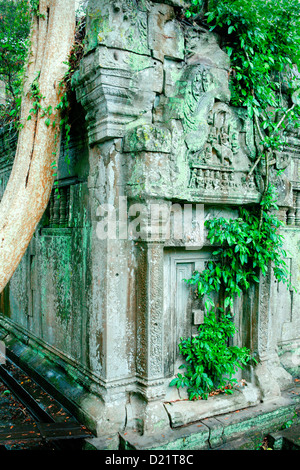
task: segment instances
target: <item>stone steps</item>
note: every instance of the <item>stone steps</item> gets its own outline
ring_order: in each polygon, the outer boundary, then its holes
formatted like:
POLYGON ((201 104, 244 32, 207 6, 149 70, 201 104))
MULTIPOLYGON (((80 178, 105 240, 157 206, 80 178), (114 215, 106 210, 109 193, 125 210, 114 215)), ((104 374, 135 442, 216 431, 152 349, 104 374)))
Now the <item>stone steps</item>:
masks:
POLYGON ((270 433, 268 436, 268 442, 270 447, 275 450, 300 450, 300 425, 296 425, 286 429, 279 431, 275 433, 270 433))
POLYGON ((206 418, 195 423, 177 428, 163 434, 154 436, 139 435, 135 432, 129 431, 120 435, 120 449, 125 450, 224 450, 260 450, 264 437, 268 437, 268 445, 277 449, 294 449, 299 446, 300 438, 300 426, 299 422, 300 412, 300 389, 298 385, 283 393, 281 398, 261 403, 255 406, 233 412, 206 418), (293 422, 293 427, 279 431, 277 430, 286 426, 289 421, 293 422))

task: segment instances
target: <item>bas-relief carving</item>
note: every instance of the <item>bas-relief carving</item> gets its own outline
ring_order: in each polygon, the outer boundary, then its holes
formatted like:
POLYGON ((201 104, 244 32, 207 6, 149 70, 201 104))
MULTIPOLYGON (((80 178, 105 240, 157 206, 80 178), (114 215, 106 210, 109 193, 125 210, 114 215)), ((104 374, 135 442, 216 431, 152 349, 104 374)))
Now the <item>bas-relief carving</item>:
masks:
MULTIPOLYGON (((87 54, 81 64, 81 70, 77 77, 77 96, 86 109, 90 145, 114 138, 124 138, 123 152, 131 155, 128 159, 128 195, 132 197, 162 197, 211 203, 224 203, 235 204, 257 202, 262 189, 262 180, 259 176, 246 178, 256 154, 257 143, 254 138, 253 122, 248 118, 244 110, 229 107, 230 96, 228 74, 230 65, 228 56, 221 50, 215 35, 200 32, 192 28, 177 30, 173 8, 166 4, 160 5, 143 2, 131 10, 132 0, 120 3, 105 0, 100 12, 98 1, 89 2, 89 32, 97 31, 97 47, 92 55, 87 54), (148 125, 154 125, 156 134, 170 132, 167 143, 151 135, 148 142, 144 126, 148 125), (173 25, 173 33, 164 40, 167 25, 173 25), (183 33, 186 39, 186 48, 182 56, 183 33), (119 36, 113 26, 115 21, 120 25, 119 36), (130 42, 135 33, 135 43, 130 42)), ((283 176, 279 184, 282 192, 286 191, 284 205, 290 207, 290 192, 287 182, 283 176)), ((282 167, 285 158, 276 156, 277 168, 282 167)), ((91 44, 88 39, 87 52, 91 44)))
MULTIPOLYGON (((102 166, 109 165, 103 156, 103 148, 115 139, 120 146, 118 150, 122 155, 126 194, 134 199, 149 200, 156 198, 182 201, 212 203, 223 210, 222 203, 234 204, 258 202, 261 188, 254 177, 245 179, 255 160, 257 144, 253 124, 244 109, 234 109, 229 106, 230 96, 228 84, 229 59, 220 49, 215 37, 194 31, 187 36, 185 57, 178 46, 182 43, 182 36, 172 46, 167 42, 164 51, 158 46, 169 27, 172 34, 179 30, 175 24, 169 7, 158 5, 154 10, 149 2, 135 18, 131 17, 127 6, 132 2, 114 3, 105 1, 100 23, 103 31, 96 27, 95 44, 90 40, 88 47, 90 51, 97 45, 92 54, 87 54, 82 62, 77 93, 87 112, 90 145, 99 144, 100 159, 102 166), (121 22, 120 37, 109 29, 117 19, 121 22), (158 20, 163 20, 163 26, 156 25, 156 30, 150 31, 158 20), (131 41, 131 34, 135 30, 136 44, 131 41), (144 32, 150 38, 146 46, 144 32), (125 32, 124 21, 128 27, 125 32)), ((136 357, 137 389, 145 397, 158 397, 163 375, 163 336, 169 326, 167 317, 167 326, 162 324, 162 305, 166 292, 163 288, 163 245, 152 246, 145 241, 134 246, 136 250, 143 248, 136 257, 137 265, 136 357)), ((282 152, 276 156, 276 168, 288 170, 292 160, 282 152)), ((266 317, 262 309, 260 340, 265 341, 267 324, 266 317)), ((193 311, 194 324, 201 321, 203 310, 200 304, 193 311)), ((108 252, 103 255, 111 264, 113 256, 108 252)), ((262 346, 261 355, 268 354, 262 346)))
POLYGON ((124 136, 127 126, 132 126, 142 120, 143 123, 152 121, 152 111, 156 93, 161 93, 163 80, 163 68, 160 62, 148 56, 142 56, 126 50, 111 49, 105 46, 99 46, 93 55, 88 55, 82 60, 80 72, 73 78, 77 86, 76 90, 77 98, 85 108, 90 146, 110 139, 124 136))
MULTIPOLYGON (((108 0, 90 0, 87 17, 87 38, 86 51, 94 54, 86 54, 81 64, 81 70, 77 77, 77 96, 86 109, 90 146, 115 138, 123 138, 123 152, 127 161, 128 178, 127 193, 129 197, 163 197, 170 199, 189 200, 193 202, 238 204, 257 202, 263 189, 263 165, 258 167, 254 177, 246 178, 259 148, 258 133, 254 131, 253 122, 247 116, 247 110, 234 109, 229 106, 230 97, 229 84, 230 58, 220 47, 218 36, 212 33, 205 33, 196 27, 185 27, 177 21, 173 7, 177 2, 170 1, 158 2, 127 0, 123 2, 108 0), (168 134, 166 140, 157 137, 168 134), (152 130, 146 127, 154 125, 152 130)), ((280 205, 295 211, 291 183, 295 179, 292 174, 298 171, 288 152, 282 152, 274 156, 275 163, 270 170, 270 179, 277 185, 280 195, 280 205), (278 175, 276 170, 284 170, 286 174, 278 175)))
MULTIPOLYGON (((228 73, 229 59, 220 49, 215 37, 189 29, 184 59, 181 47, 183 36, 171 13, 170 5, 181 5, 184 0, 170 0, 152 10, 152 2, 137 2, 140 9, 133 14, 134 0, 121 2, 91 0, 87 53, 81 64, 81 75, 78 79, 77 94, 86 111, 90 145, 97 145, 89 154, 90 168, 100 172, 98 180, 90 170, 89 204, 95 193, 101 193, 101 201, 109 196, 114 197, 116 187, 123 188, 127 176, 128 194, 135 197, 146 196, 173 200, 212 203, 217 216, 224 208, 224 201, 233 204, 257 201, 262 187, 259 178, 244 179, 255 160, 256 154, 253 125, 244 109, 232 109, 229 105, 228 73), (114 180, 109 178, 109 172, 117 160, 114 154, 123 155, 114 180), (150 34, 149 25, 164 20, 150 34), (161 47, 163 35, 167 35, 163 51, 161 47), (173 34, 179 36, 177 41, 171 43, 173 34)), ((194 331, 202 319, 204 309, 202 303, 190 305, 186 316, 186 305, 179 288, 172 298, 163 284, 167 279, 163 272, 165 256, 171 258, 161 244, 134 244, 135 253, 130 255, 138 265, 137 278, 137 311, 132 306, 132 332, 126 324, 126 309, 112 303, 113 295, 120 295, 122 301, 133 292, 128 288, 121 292, 118 282, 111 282, 107 291, 105 277, 100 281, 101 266, 115 267, 114 253, 120 256, 126 267, 128 253, 122 252, 117 244, 116 252, 99 248, 99 240, 93 240, 91 277, 96 277, 91 291, 79 271, 84 264, 81 259, 82 237, 79 233, 70 245, 69 237, 62 240, 63 252, 72 255, 72 263, 60 263, 59 272, 71 267, 74 286, 84 286, 73 299, 73 311, 66 307, 72 318, 76 339, 75 343, 66 327, 53 340, 61 342, 61 350, 67 352, 99 377, 106 377, 101 390, 109 403, 110 396, 131 392, 140 398, 152 424, 161 414, 168 423, 169 417, 165 412, 162 397, 169 389, 169 379, 162 367, 167 356, 166 370, 170 371, 174 365, 173 350, 165 356, 166 348, 177 347, 178 341, 174 335, 172 344, 167 336, 174 332, 169 313, 163 310, 163 301, 173 299, 179 312, 172 319, 184 330, 188 323, 194 331), (118 320, 118 333, 109 354, 104 336, 109 334, 107 318, 113 331, 118 320), (129 353, 132 361, 131 377, 123 367, 124 377, 121 382, 119 372, 127 361, 129 353), (81 297, 82 290, 91 296, 90 306, 81 297), (79 338, 82 310, 87 317, 79 338), (160 411, 149 409, 152 401, 161 404, 160 411), (110 305, 113 316, 103 312, 105 303, 110 305), (125 354, 126 341, 131 343, 125 354), (85 348, 91 352, 89 358, 85 348)), ((298 133, 291 133, 282 152, 275 153, 270 175, 281 189, 281 205, 289 207, 292 188, 294 213, 290 212, 290 220, 300 223, 299 170, 298 160, 300 142, 298 133), (276 170, 284 170, 284 174, 278 175, 276 170)), ((272 308, 268 311, 269 299, 274 303, 266 282, 261 282, 260 317, 258 339, 260 354, 269 368, 274 344, 269 348, 272 308)), ((290 341, 299 324, 295 297, 289 319, 282 295, 282 307, 279 340, 290 341)), ((27 311, 31 306, 23 285, 28 274, 24 259, 12 283, 12 289, 22 301, 22 309, 27 311)), ((203 256, 203 251, 187 252, 172 268, 180 281, 189 276, 197 256, 203 256)), ((118 421, 115 416, 124 413, 124 403, 116 400, 111 409, 110 430, 118 432, 124 424, 125 418, 118 421)), ((59 206, 52 207, 53 223, 66 224, 66 202, 62 196, 59 206)), ((276 382, 272 377, 273 369, 256 374, 263 389, 268 385, 278 393, 276 382)), ((37 269, 38 257, 31 252, 31 289, 36 297, 38 282, 37 269)), ((68 286, 56 279, 61 287, 52 296, 62 309, 71 300, 64 293, 68 286)), ((6 184, 7 172, 1 156, 0 195, 6 184)), ((84 217, 71 212, 72 227, 84 227, 84 217)), ((39 266, 43 267, 49 257, 47 252, 58 244, 53 241, 43 247, 45 253, 39 266)), ((78 402, 81 413, 93 414, 102 423, 96 411, 78 402)), ((70 192, 74 207, 84 200, 83 194, 70 192)), ((54 329, 47 316, 47 341, 51 343, 54 329)), ((46 274, 40 278, 45 282, 45 292, 49 292, 46 274)), ((183 252, 179 243, 174 250, 175 256, 183 252)), ((99 434, 107 432, 107 427, 99 425, 99 434)), ((290 242, 296 253, 294 237, 291 233, 290 242)), ((228 207, 228 218, 237 215, 228 207)), ((199 420, 198 409, 191 418, 199 420)), ((252 324, 248 334, 254 336, 252 324)), ((126 420, 130 427, 130 417, 127 413, 126 420)), ((147 421, 140 413, 138 419, 147 421)), ((262 164, 258 172, 265 171, 262 164)), ((254 316, 248 311, 252 322, 254 316)))
MULTIPOLYGON (((286 210, 294 210, 295 208, 293 190, 298 188, 298 175, 296 175, 297 162, 298 158, 297 155, 299 151, 300 145, 299 137, 295 137, 291 129, 287 129, 282 134, 282 139, 284 143, 279 150, 273 151, 268 157, 268 177, 269 181, 275 188, 277 192, 277 205, 286 210)), ((255 180, 260 193, 263 193, 265 186, 266 164, 264 156, 260 162, 255 173, 255 180)), ((255 145, 257 149, 257 154, 264 151, 261 145, 260 146, 261 137, 257 130, 254 134, 255 145)), ((260 131, 264 136, 264 130, 260 131)), ((286 222, 286 216, 284 216, 284 222, 286 222)))
POLYGON ((227 71, 201 65, 189 66, 183 75, 183 80, 179 81, 177 97, 170 99, 170 106, 176 112, 173 116, 181 119, 183 123, 184 137, 187 150, 187 160, 190 170, 189 187, 191 196, 209 202, 213 200, 223 202, 225 197, 233 202, 241 197, 249 202, 257 200, 257 189, 253 178, 246 179, 254 153, 253 130, 249 121, 242 113, 237 113, 227 104, 229 100, 228 80, 227 71), (178 99, 182 93, 182 100, 178 99))
MULTIPOLYGON (((201 65, 186 66, 174 87, 175 93, 164 103, 163 119, 156 123, 156 135, 159 127, 165 132, 169 131, 171 138, 163 142, 155 148, 148 147, 148 151, 160 153, 165 152, 161 183, 161 189, 157 184, 151 189, 152 184, 142 186, 134 183, 135 171, 131 171, 130 194, 138 196, 133 189, 142 190, 150 196, 164 195, 169 198, 178 198, 201 202, 224 202, 224 196, 230 203, 251 202, 258 200, 258 192, 254 178, 246 178, 255 154, 253 135, 253 128, 249 120, 242 111, 236 112, 227 104, 230 96, 228 88, 227 71, 201 65), (171 148, 168 144, 171 139, 171 148)), ((137 161, 129 163, 135 168, 139 167, 138 181, 147 179, 147 173, 142 177, 140 150, 145 150, 145 134, 142 127, 138 127, 125 136, 123 150, 137 156, 137 161)), ((148 143, 152 142, 153 137, 148 136, 148 143)), ((146 163, 144 169, 150 170, 146 163)))

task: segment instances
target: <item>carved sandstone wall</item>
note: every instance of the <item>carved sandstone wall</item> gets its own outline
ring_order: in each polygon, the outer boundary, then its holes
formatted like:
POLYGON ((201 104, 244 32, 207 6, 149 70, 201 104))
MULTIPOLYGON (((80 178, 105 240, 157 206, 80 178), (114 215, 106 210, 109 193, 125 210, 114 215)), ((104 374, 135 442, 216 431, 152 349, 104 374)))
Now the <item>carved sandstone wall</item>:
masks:
MULTIPOLYGON (((275 283, 271 274, 262 278, 258 288, 251 291, 246 298, 237 299, 234 309, 238 332, 235 343, 249 347, 259 358, 258 366, 237 377, 247 379, 248 385, 231 397, 210 398, 207 402, 190 403, 183 392, 168 386, 181 363, 177 345, 181 336, 194 334, 203 319, 204 304, 194 297, 184 282, 195 269, 202 270, 210 259, 212 250, 205 238, 202 218, 215 215, 236 217, 238 205, 258 203, 262 189, 261 168, 250 179, 246 178, 256 156, 256 137, 253 125, 245 110, 231 107, 228 81, 230 64, 215 35, 182 23, 176 13, 183 2, 89 0, 87 15, 87 38, 84 56, 74 78, 78 106, 73 117, 70 174, 64 163, 64 150, 62 146, 59 175, 60 199, 52 197, 45 218, 21 264, 1 299, 1 331, 9 347, 68 399, 80 417, 92 427, 99 436, 111 435, 125 430, 153 436, 195 421, 279 397, 298 371, 299 361, 300 328, 298 310, 300 296, 275 283), (101 229, 107 213, 113 214, 108 233, 101 229), (174 235, 177 225, 172 225, 179 213, 180 230, 174 235), (171 231, 166 230, 172 213, 171 231)), ((284 152, 274 155, 272 178, 279 191, 280 215, 287 225, 284 230, 293 285, 299 285, 300 188, 298 174, 299 134, 291 129, 284 152), (276 174, 278 169, 284 170, 280 177, 276 174)), ((4 183, 10 171, 4 158, 8 143, 3 136, 0 173, 4 183)))

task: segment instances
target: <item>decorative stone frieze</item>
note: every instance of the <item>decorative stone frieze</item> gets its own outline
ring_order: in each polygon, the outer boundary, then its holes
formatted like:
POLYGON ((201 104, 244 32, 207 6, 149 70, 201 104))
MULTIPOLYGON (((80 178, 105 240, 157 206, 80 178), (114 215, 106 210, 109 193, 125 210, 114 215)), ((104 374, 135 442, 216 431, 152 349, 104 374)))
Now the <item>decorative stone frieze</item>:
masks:
POLYGON ((77 98, 85 108, 90 146, 112 138, 123 137, 127 128, 139 121, 150 124, 152 120, 152 111, 155 99, 156 93, 161 93, 163 84, 163 70, 160 62, 148 56, 142 56, 125 50, 111 49, 104 46, 99 46, 93 55, 88 55, 83 58, 80 67, 80 73, 75 76, 77 98))

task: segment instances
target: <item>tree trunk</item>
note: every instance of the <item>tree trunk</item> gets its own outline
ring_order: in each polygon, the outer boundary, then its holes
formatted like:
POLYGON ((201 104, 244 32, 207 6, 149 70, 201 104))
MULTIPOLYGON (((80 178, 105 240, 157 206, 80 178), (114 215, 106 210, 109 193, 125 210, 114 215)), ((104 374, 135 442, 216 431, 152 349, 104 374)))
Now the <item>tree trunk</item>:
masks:
POLYGON ((60 133, 59 126, 47 125, 46 120, 48 116, 43 116, 43 110, 51 106, 53 111, 60 101, 62 91, 59 85, 68 69, 66 63, 74 40, 75 22, 75 0, 39 0, 39 12, 45 17, 35 16, 32 24, 31 50, 29 55, 21 109, 21 123, 25 126, 20 130, 14 163, 8 183, 0 205, 0 292, 4 289, 18 265, 28 246, 36 228, 48 204, 54 180, 53 162, 57 150, 57 159, 59 152, 60 133), (31 94, 31 85, 35 81, 43 98, 40 102, 42 108, 28 120, 33 104, 31 94))

